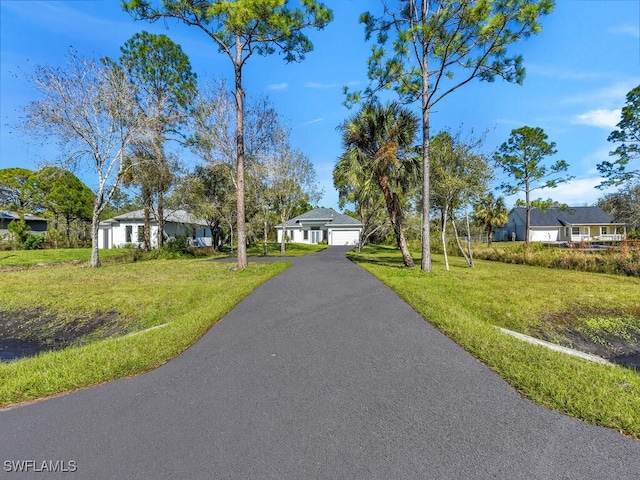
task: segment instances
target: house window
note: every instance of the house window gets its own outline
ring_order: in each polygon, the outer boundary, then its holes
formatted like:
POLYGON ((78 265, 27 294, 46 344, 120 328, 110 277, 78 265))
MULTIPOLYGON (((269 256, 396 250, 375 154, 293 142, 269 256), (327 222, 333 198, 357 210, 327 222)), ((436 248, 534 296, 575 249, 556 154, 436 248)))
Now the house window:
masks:
POLYGON ((601 229, 600 234, 602 235, 606 235, 608 234, 608 230, 607 226, 601 226, 600 231, 601 229))
POLYGON ((580 235, 580 227, 578 226, 572 226, 571 229, 572 235, 580 235))
POLYGON ((294 239, 294 232, 293 230, 289 230, 289 235, 288 235, 290 240, 293 241, 294 239))
POLYGON ((308 230, 304 230, 303 233, 303 238, 304 240, 308 240, 308 230))
POLYGON ((144 226, 140 226, 138 227, 137 236, 137 240, 139 243, 144 242, 145 232, 145 228, 144 226))
POLYGON ((133 228, 131 225, 127 225, 125 231, 125 242, 127 243, 131 243, 132 241, 132 232, 133 228))
POLYGON ((565 237, 569 238, 568 237, 570 236, 570 229, 569 227, 565 227, 565 237))

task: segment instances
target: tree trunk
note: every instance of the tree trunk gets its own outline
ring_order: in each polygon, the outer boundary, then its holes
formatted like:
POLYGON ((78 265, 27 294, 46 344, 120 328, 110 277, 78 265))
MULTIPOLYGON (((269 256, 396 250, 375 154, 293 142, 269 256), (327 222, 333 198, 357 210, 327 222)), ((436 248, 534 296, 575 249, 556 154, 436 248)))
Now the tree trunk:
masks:
POLYGON ((164 245, 164 229, 165 225, 164 208, 164 197, 162 191, 158 191, 158 206, 157 210, 158 218, 159 247, 161 249, 164 245))
POLYGON ((493 227, 490 227, 488 230, 487 235, 488 233, 488 248, 491 248, 494 234, 493 227))
POLYGON ((470 263, 469 264, 472 269, 474 265, 474 264, 472 244, 470 226, 468 210, 468 206, 469 205, 465 204, 465 216, 466 220, 467 240, 467 245, 470 263))
POLYGON ((469 266, 469 267, 473 267, 473 264, 469 257, 465 251, 463 246, 460 241, 458 232, 454 217, 451 217, 451 222, 453 225, 456 242, 461 253, 465 260, 469 266))
POLYGON ((526 211, 525 230, 525 250, 529 250, 530 243, 529 239, 530 233, 530 216, 531 212, 530 195, 530 189, 528 177, 525 181, 526 211))
POLYGON ((91 235, 92 249, 90 265, 92 267, 100 267, 100 263, 98 247, 99 222, 99 212, 97 208, 95 208, 92 216, 91 235))
POLYGON ((448 259, 447 249, 446 236, 446 217, 448 210, 448 206, 445 201, 445 205, 442 211, 442 239, 444 258, 446 270, 449 271, 450 269, 448 259))
POLYGON ((58 249, 58 238, 59 218, 59 214, 56 212, 54 212, 54 230, 56 234, 54 238, 54 249, 58 249))
POLYGON ((144 250, 148 252, 151 248, 150 221, 151 209, 151 196, 150 192, 147 188, 143 187, 142 192, 143 199, 144 219, 144 250))
POLYGON ((388 179, 386 176, 378 176, 377 181, 383 193, 389 217, 396 239, 397 245, 401 252, 403 258, 403 262, 406 267, 413 268, 415 265, 410 253, 404 236, 401 228, 402 212, 396 193, 391 192, 388 179))
POLYGON ((284 254, 286 249, 286 220, 284 216, 281 216, 282 233, 281 240, 281 246, 280 250, 281 254, 284 254))
POLYGON ((268 256, 268 218, 265 212, 264 227, 264 241, 263 239, 264 245, 264 256, 268 256))
POLYGON ((70 248, 71 246, 71 216, 69 215, 65 215, 66 223, 66 229, 67 243, 70 248))
POLYGON ((245 214, 245 190, 244 167, 244 120, 243 103, 242 70, 242 40, 239 35, 236 35, 236 57, 234 62, 235 78, 236 122, 237 164, 237 241, 238 245, 237 262, 237 269, 243 269, 247 267, 246 235, 245 214))
MULTIPOLYGON (((423 200, 422 204, 421 227, 421 270, 428 272, 432 271, 430 236, 430 126, 429 107, 428 103, 429 85, 428 59, 427 50, 423 44, 423 50, 421 66, 422 72, 422 87, 421 102, 422 124, 423 148, 423 177, 422 194, 423 200)), ((422 25, 426 25, 426 21, 429 14, 429 1, 423 0, 421 10, 420 19, 422 25)))

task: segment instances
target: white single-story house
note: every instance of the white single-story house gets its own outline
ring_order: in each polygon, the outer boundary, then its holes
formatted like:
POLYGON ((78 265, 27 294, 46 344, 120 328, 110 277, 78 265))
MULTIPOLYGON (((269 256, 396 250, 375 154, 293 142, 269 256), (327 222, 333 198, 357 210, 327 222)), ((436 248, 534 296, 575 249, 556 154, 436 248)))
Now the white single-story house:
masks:
MULTIPOLYGON (((286 235, 291 242, 296 243, 316 244, 325 240, 328 245, 357 245, 362 228, 362 224, 355 218, 339 213, 329 208, 318 208, 298 216, 286 222, 286 235)), ((277 233, 277 241, 282 242, 283 224, 275 226, 277 233)))
MULTIPOLYGON (((36 235, 42 235, 46 233, 48 221, 46 218, 39 217, 28 213, 24 214, 25 222, 29 228, 29 233, 36 235)), ((16 212, 0 210, 0 237, 2 237, 9 234, 8 225, 13 221, 20 221, 20 214, 16 212)))
MULTIPOLYGON (((99 223, 98 248, 119 248, 128 245, 144 246, 144 211, 141 209, 114 217, 99 223)), ((164 216, 165 220, 164 231, 165 238, 174 238, 178 235, 189 235, 192 246, 212 246, 212 236, 209 228, 204 220, 197 219, 185 210, 165 210, 164 216)), ((158 225, 157 218, 152 211, 151 218, 151 248, 158 248, 158 225)))
MULTIPOLYGON (((619 241, 626 239, 626 228, 624 223, 619 223, 597 206, 584 206, 582 207, 569 207, 563 208, 555 207, 544 209, 535 208, 531 210, 531 220, 529 240, 533 242, 601 242, 619 241)), ((526 208, 518 207, 510 211, 507 224, 503 227, 496 229, 495 241, 524 241, 526 226, 526 208)))

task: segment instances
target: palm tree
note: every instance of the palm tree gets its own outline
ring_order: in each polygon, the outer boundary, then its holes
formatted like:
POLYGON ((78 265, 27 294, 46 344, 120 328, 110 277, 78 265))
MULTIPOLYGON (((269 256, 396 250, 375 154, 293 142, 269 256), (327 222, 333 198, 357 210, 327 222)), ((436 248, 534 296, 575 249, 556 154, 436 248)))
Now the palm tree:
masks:
POLYGON ((340 126, 344 150, 334 170, 345 180, 349 176, 352 186, 366 196, 376 184, 382 194, 398 246, 402 254, 404 264, 408 267, 414 266, 402 229, 403 209, 407 192, 418 183, 420 176, 420 148, 414 144, 419 125, 418 117, 408 109, 395 102, 382 105, 374 101, 364 105, 361 110, 340 126))
POLYGON ((488 246, 491 247, 495 228, 505 226, 508 220, 508 212, 503 197, 494 198, 493 193, 487 192, 485 195, 481 196, 479 200, 474 206, 474 218, 477 224, 487 232, 488 236, 488 246))

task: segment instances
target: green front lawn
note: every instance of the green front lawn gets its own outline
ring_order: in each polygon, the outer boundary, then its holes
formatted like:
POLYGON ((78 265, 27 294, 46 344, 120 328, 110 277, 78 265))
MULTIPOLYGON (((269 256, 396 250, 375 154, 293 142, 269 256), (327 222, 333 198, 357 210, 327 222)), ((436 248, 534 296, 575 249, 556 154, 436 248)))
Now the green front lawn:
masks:
POLYGON ((96 384, 151 369, 164 363, 190 346, 242 299, 262 283, 288 267, 287 263, 253 264, 241 271, 235 271, 229 264, 197 259, 179 259, 108 265, 98 269, 65 266, 60 268, 30 269, 0 273, 0 318, 19 318, 22 311, 25 317, 46 316, 51 319, 51 328, 61 328, 67 323, 84 329, 98 315, 106 315, 111 320, 110 329, 117 332, 116 336, 102 338, 90 335, 89 343, 12 362, 0 362, 0 407, 96 384))
MULTIPOLYGON (((33 266, 39 264, 55 264, 77 262, 89 262, 91 257, 91 248, 76 248, 74 249, 52 249, 32 250, 0 251, 0 270, 4 267, 24 267, 33 266)), ((100 259, 109 259, 124 256, 128 254, 127 249, 108 249, 99 251, 100 259)))
POLYGON ((445 271, 442 256, 434 256, 433 273, 424 273, 417 269, 403 269, 400 255, 395 249, 382 247, 366 247, 362 254, 350 253, 352 259, 392 288, 428 321, 504 378, 522 394, 540 404, 593 423, 617 429, 640 439, 640 372, 622 367, 596 364, 526 343, 502 333, 493 327, 499 326, 527 334, 552 332, 568 319, 575 328, 592 324, 595 315, 601 325, 608 325, 607 319, 623 318, 635 328, 640 328, 640 279, 613 275, 587 273, 483 261, 477 261, 474 269, 469 269, 461 258, 450 257, 451 271, 445 271))
MULTIPOLYGON (((268 242, 268 256, 279 257, 283 256, 288 257, 297 257, 321 251, 327 248, 327 245, 326 245, 291 243, 286 243, 286 250, 284 255, 280 253, 280 244, 278 243, 268 242)), ((261 244, 253 244, 248 246, 247 251, 248 256, 264 256, 264 244, 260 243, 261 244)))

